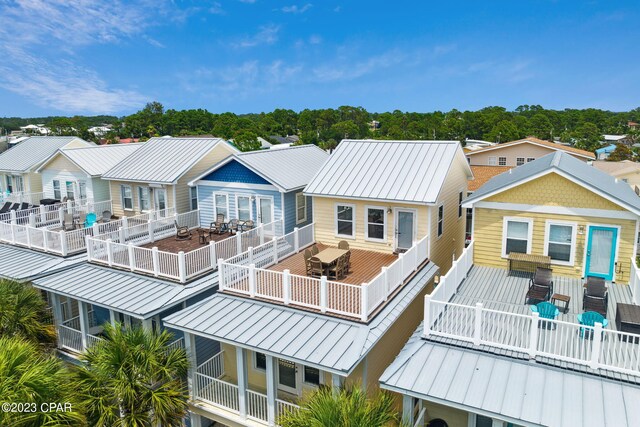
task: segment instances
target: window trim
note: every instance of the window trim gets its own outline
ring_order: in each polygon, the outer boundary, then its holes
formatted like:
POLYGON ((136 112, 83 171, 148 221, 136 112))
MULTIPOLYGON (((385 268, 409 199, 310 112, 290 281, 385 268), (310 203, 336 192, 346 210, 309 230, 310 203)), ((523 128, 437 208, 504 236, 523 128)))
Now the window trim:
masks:
POLYGON ((509 221, 514 222, 523 222, 528 223, 527 242, 527 249, 526 254, 531 254, 532 247, 533 225, 533 218, 526 217, 522 217, 504 216, 503 219, 502 242, 501 254, 503 258, 507 258, 506 250, 507 236, 507 226, 509 221))
POLYGON ((72 181, 65 181, 65 196, 66 196, 68 200, 75 200, 75 192, 76 194, 75 183, 72 181), (71 193, 72 197, 69 197, 69 188, 71 189, 71 193))
POLYGON ((490 166, 496 166, 498 165, 498 161, 496 156, 488 156, 487 161, 487 165, 490 166))
POLYGON ((295 215, 296 219, 296 224, 299 224, 307 221, 308 201, 308 199, 301 190, 300 192, 296 193, 295 194, 295 205, 296 211, 295 215), (301 196, 304 201, 304 217, 301 219, 298 218, 298 212, 299 210, 302 206, 299 205, 299 196, 301 196))
POLYGON ((134 211, 135 208, 134 203, 134 195, 132 186, 129 184, 120 184, 120 192, 121 206, 124 212, 125 211, 134 211), (131 198, 131 208, 127 208, 125 204, 125 194, 124 189, 128 187, 129 188, 131 195, 130 200, 131 198))
POLYGON ((551 263, 556 265, 573 266, 575 265, 576 244, 577 234, 577 229, 578 225, 577 222, 560 220, 546 220, 545 223, 544 247, 543 250, 544 255, 548 256, 548 251, 550 232, 550 228, 552 225, 565 226, 572 226, 570 256, 569 262, 551 259, 551 263))
MULTIPOLYGON (((335 237, 350 239, 355 240, 356 232, 356 205, 351 203, 338 203, 340 202, 334 204, 334 231, 335 237), (338 229, 338 206, 342 206, 351 207, 353 212, 352 217, 352 235, 339 234, 338 229)), ((340 220, 343 221, 348 221, 346 220, 340 220)))
POLYGON ((388 239, 388 233, 387 222, 388 224, 387 215, 387 208, 383 206, 369 205, 365 205, 364 210, 364 240, 379 243, 386 243, 388 239), (382 210, 384 222, 383 223, 383 234, 384 238, 380 239, 371 237, 369 237, 369 233, 368 224, 369 226, 368 217, 368 210, 370 209, 382 210))
POLYGON ((57 200, 62 200, 62 196, 60 180, 58 179, 54 179, 56 180, 52 180, 53 198, 57 200), (58 184, 57 189, 57 190, 56 189, 56 183, 58 184), (57 191, 57 197, 56 196, 56 191, 57 191))
POLYGON ((225 205, 226 212, 225 221, 229 222, 230 218, 231 220, 229 212, 230 211, 229 206, 229 193, 223 192, 214 192, 213 195, 213 214, 214 214, 213 218, 214 222, 216 217, 217 219, 218 211, 218 207, 216 201, 216 196, 224 196, 226 201, 226 207, 225 205))
POLYGON ((145 186, 137 186, 138 190, 138 199, 140 210, 140 212, 147 212, 151 211, 151 192, 149 187, 145 186), (142 196, 141 198, 142 191, 146 191, 147 195, 147 197, 148 209, 143 209, 142 196))
MULTIPOLYGON (((252 194, 236 193, 235 196, 235 213, 236 219, 240 220, 239 209, 239 204, 238 202, 239 198, 247 198, 249 201, 249 220, 252 220, 254 218, 253 211, 252 194)), ((246 219, 242 220, 245 221, 246 219)))
POLYGON ((192 211, 198 209, 198 188, 195 186, 189 188, 189 195, 190 207, 192 211), (193 193, 195 190, 195 198, 193 193), (195 201, 195 207, 194 204, 194 199, 195 201))
POLYGON ((526 163, 526 159, 523 157, 517 157, 516 160, 516 166, 520 166, 525 164, 526 163), (521 160, 522 162, 519 161, 521 160))
POLYGON ((445 218, 444 206, 444 202, 437 205, 436 220, 436 231, 437 239, 441 238, 444 234, 445 218), (442 208, 442 219, 440 219, 440 208, 442 208), (442 230, 440 230, 440 222, 442 222, 442 230))
POLYGON ((507 157, 503 156, 499 156, 501 157, 498 157, 498 166, 506 166, 507 164, 507 157), (504 159, 504 164, 501 164, 501 163, 504 159))
POLYGON ((260 353, 264 355, 266 360, 266 354, 261 352, 253 351, 252 358, 253 360, 252 367, 255 371, 262 372, 266 372, 266 368, 264 369, 257 366, 258 356, 257 358, 258 353, 260 353))
POLYGON ((323 385, 324 385, 323 372, 321 369, 308 365, 301 365, 300 368, 302 371, 302 383, 310 387, 315 387, 317 388, 323 385), (316 384, 306 381, 306 373, 305 368, 308 368, 306 367, 318 370, 318 384, 316 384))
POLYGON ((462 206, 462 205, 464 201, 464 191, 462 190, 460 190, 458 196, 458 217, 459 221, 463 216, 463 212, 464 210, 462 206))
POLYGON ((82 201, 87 200, 88 196, 87 189, 87 184, 85 180, 79 180, 77 181, 78 189, 77 187, 78 193, 78 200, 82 201), (82 189, 84 186, 84 198, 82 193, 83 193, 82 189))

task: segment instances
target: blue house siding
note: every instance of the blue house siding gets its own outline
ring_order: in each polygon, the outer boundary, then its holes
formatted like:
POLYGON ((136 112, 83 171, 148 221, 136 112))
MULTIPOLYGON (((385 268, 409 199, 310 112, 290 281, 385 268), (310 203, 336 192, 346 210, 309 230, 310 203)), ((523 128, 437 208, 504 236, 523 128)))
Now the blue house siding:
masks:
POLYGON ((231 161, 203 178, 203 180, 211 181, 234 182, 240 182, 248 184, 272 184, 254 172, 238 162, 232 159, 231 161))
POLYGON ((296 194, 302 192, 302 189, 291 192, 285 193, 285 233, 289 233, 296 227, 300 228, 313 222, 312 213, 312 197, 307 197, 307 220, 298 224, 296 221, 296 194))
MULTIPOLYGON (((201 227, 207 227, 215 220, 214 209, 214 193, 223 193, 228 195, 229 216, 226 220, 236 218, 236 195, 261 196, 273 197, 274 208, 273 209, 274 220, 282 218, 282 199, 280 191, 258 189, 226 187, 205 185, 198 185, 198 198, 200 214, 201 227)), ((257 211, 256 200, 251 200, 252 219, 257 222, 257 211)))

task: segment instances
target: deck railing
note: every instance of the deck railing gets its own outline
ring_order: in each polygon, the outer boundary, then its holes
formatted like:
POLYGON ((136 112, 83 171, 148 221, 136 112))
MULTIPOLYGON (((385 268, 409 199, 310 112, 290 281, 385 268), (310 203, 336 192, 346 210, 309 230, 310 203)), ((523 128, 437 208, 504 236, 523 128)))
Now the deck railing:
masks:
POLYGON ((218 268, 218 260, 241 253, 244 247, 250 247, 270 239, 264 229, 274 230, 281 220, 270 224, 260 225, 254 229, 238 233, 218 242, 212 241, 209 244, 188 252, 181 251, 177 253, 162 251, 156 247, 150 248, 139 247, 138 245, 148 244, 176 235, 176 224, 187 227, 191 230, 198 228, 200 223, 199 210, 143 221, 128 227, 121 227, 106 233, 85 237, 89 261, 178 281, 184 283, 191 279, 218 268))
POLYGON ((43 192, 30 193, 24 192, 15 192, 7 194, 3 191, 0 195, 0 201, 5 202, 19 203, 38 204, 45 196, 43 192))
POLYGON ((295 305, 351 317, 366 321, 373 312, 388 299, 391 294, 428 259, 428 237, 424 237, 389 266, 382 268, 380 273, 369 282, 356 285, 327 280, 327 277, 315 278, 291 274, 288 269, 281 272, 268 270, 267 268, 315 243, 314 234, 314 223, 258 246, 220 263, 219 268, 219 283, 220 289, 280 302, 286 305, 295 305))
POLYGON ((60 347, 68 349, 75 352, 79 353, 83 351, 82 336, 81 331, 64 325, 58 325, 58 343, 60 347))
POLYGON ((65 214, 70 213, 76 214, 93 212, 100 218, 104 211, 111 211, 112 207, 111 200, 100 201, 96 202, 90 200, 70 201, 58 203, 53 205, 42 205, 26 209, 9 211, 0 215, 0 221, 23 225, 28 225, 38 228, 45 227, 52 228, 61 227, 65 214))
POLYGON ((629 284, 632 295, 632 299, 634 304, 639 305, 640 303, 640 269, 637 265, 636 257, 631 257, 630 262, 630 280, 629 284))
POLYGON ((471 305, 450 302, 468 271, 473 257, 473 242, 444 277, 440 277, 440 283, 430 295, 425 296, 424 317, 424 334, 425 338, 440 337, 470 343, 474 346, 488 350, 492 348, 496 351, 511 351, 534 360, 539 359, 548 364, 548 359, 585 366, 595 370, 602 369, 640 377, 640 335, 606 329, 600 323, 590 326, 557 320, 539 318, 537 313, 527 315, 485 308, 481 302, 471 305))

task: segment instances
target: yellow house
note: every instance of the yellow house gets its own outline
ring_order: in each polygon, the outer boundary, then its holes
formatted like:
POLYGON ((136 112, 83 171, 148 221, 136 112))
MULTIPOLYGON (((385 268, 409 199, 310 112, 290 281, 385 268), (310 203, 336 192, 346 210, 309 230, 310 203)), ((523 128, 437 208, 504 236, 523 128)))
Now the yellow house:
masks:
POLYGON ((110 190, 114 214, 118 216, 131 216, 152 210, 164 211, 166 209, 175 209, 178 214, 197 209, 197 196, 196 189, 188 186, 189 182, 215 164, 229 156, 239 151, 221 138, 181 138, 161 137, 150 139, 134 153, 105 173, 101 178, 110 182, 110 190))
POLYGON ((570 277, 598 276, 617 283, 629 283, 631 263, 637 251, 638 221, 640 213, 640 199, 625 182, 612 177, 563 152, 556 152, 526 165, 513 169, 494 178, 478 190, 463 205, 473 209, 474 220, 472 230, 475 247, 473 262, 475 266, 489 266, 507 268, 507 254, 514 252, 549 256, 554 274, 570 277))

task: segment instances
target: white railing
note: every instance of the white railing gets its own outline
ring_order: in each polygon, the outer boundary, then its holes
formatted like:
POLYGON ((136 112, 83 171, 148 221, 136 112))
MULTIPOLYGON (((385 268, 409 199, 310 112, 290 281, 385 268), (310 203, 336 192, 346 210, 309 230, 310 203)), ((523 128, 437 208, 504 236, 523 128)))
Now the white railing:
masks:
POLYGON ((261 421, 267 421, 267 396, 263 394, 250 390, 246 390, 247 416, 254 419, 261 421))
POLYGON ((111 211, 112 205, 110 200, 96 202, 84 200, 80 201, 70 201, 65 202, 52 205, 42 205, 19 210, 13 210, 0 215, 0 221, 23 225, 28 225, 39 228, 44 227, 54 228, 61 227, 65 214, 96 213, 97 217, 101 219, 103 211, 111 211))
POLYGON ((219 282, 220 290, 227 290, 244 294, 253 297, 258 297, 277 301, 287 305, 291 304, 316 309, 321 311, 359 318, 363 322, 402 285, 407 278, 413 274, 428 257, 428 237, 424 237, 388 267, 383 267, 379 275, 367 284, 355 285, 329 280, 325 277, 315 278, 291 274, 288 269, 282 272, 267 270, 268 267, 314 243, 314 225, 313 223, 257 247, 248 250, 221 263, 219 267, 219 282))
POLYGON ((194 388, 193 390, 194 398, 203 400, 207 403, 237 412, 239 412, 239 399, 238 386, 219 379, 207 376, 199 373, 194 373, 194 388))
POLYGON ((200 365, 196 367, 196 372, 212 378, 220 378, 224 373, 224 350, 218 353, 210 359, 200 365))
POLYGON ((76 352, 83 352, 82 335, 81 331, 75 329, 67 326, 62 325, 58 325, 58 340, 59 346, 76 352))
POLYGON ((32 193, 22 192, 15 192, 11 193, 2 193, 2 197, 0 199, 3 202, 22 203, 26 203, 34 205, 39 203, 39 201, 45 198, 43 192, 32 193))
POLYGON ((300 409, 300 406, 290 402, 278 399, 276 399, 276 416, 277 418, 287 413, 288 412, 292 412, 297 410, 300 409))
POLYGON ((172 351, 180 349, 184 349, 184 340, 182 337, 175 340, 167 345, 166 350, 168 353, 172 351))
POLYGON ((87 334, 87 347, 90 347, 103 340, 103 338, 89 334, 87 334))
POLYGON ((640 270, 637 265, 635 257, 631 257, 630 268, 630 279, 629 283, 632 296, 633 303, 640 306, 640 270))

